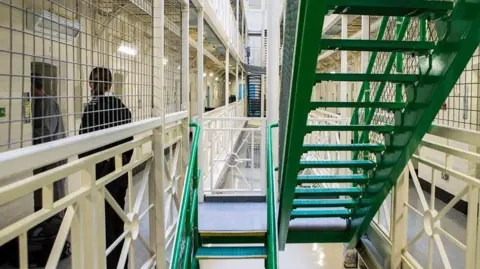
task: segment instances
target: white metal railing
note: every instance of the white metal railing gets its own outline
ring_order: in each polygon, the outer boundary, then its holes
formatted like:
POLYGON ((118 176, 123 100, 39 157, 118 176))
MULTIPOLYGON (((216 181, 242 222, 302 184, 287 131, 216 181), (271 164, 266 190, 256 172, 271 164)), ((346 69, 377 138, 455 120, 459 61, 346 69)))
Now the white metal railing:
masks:
POLYGON ((209 4, 214 11, 220 24, 223 28, 227 37, 228 37, 228 41, 236 50, 239 55, 243 58, 243 48, 244 40, 240 41, 241 39, 241 35, 239 31, 239 27, 238 22, 236 19, 236 14, 234 14, 230 1, 216 0, 209 0, 203 4, 209 4))
POLYGON ((206 195, 221 195, 225 194, 232 195, 236 194, 247 195, 264 195, 266 188, 265 152, 266 126, 266 122, 264 118, 223 117, 218 117, 216 118, 204 118, 203 131, 203 139, 204 151, 202 155, 204 159, 203 190, 206 195))
POLYGON ((480 261, 477 254, 480 237, 478 222, 479 217, 478 208, 480 181, 475 170, 480 163, 480 157, 475 148, 479 146, 480 133, 443 126, 434 125, 429 135, 424 138, 419 148, 412 158, 408 165, 409 180, 408 174, 404 175, 382 207, 372 225, 392 245, 392 266, 405 266, 401 268, 478 268, 480 261), (435 198, 438 191, 446 192, 454 195, 445 203, 435 198), (456 209, 461 204, 467 208, 467 215, 456 209), (425 192, 428 186, 429 193, 425 192), (469 202, 467 207, 464 202, 469 202))
POLYGON ((12 240, 18 240, 20 268, 29 268, 27 231, 61 211, 65 214, 47 263, 46 268, 56 268, 66 241, 71 241, 71 265, 73 269, 94 268, 105 268, 107 257, 114 248, 121 248, 121 254, 117 265, 122 269, 128 258, 129 268, 164 268, 165 252, 173 240, 180 198, 176 192, 183 187, 179 184, 186 170, 188 156, 183 156, 184 148, 188 149, 188 140, 182 139, 184 131, 188 129, 188 113, 184 111, 167 115, 164 123, 161 118, 154 118, 108 129, 0 154, 0 209, 2 213, 2 220, 0 224, 0 246, 12 240), (124 223, 124 231, 110 246, 106 245, 105 209, 106 204, 110 205, 124 223), (126 207, 122 208, 112 196, 107 186, 127 174, 126 207), (96 181, 95 164, 115 158, 115 170, 96 181), (80 159, 76 158, 78 154, 133 136, 134 140, 80 159), (63 178, 67 179, 69 191, 66 196, 54 201, 53 184, 63 178), (43 209, 32 213, 31 198, 33 191, 42 189, 43 209), (39 174, 32 175, 32 170, 56 161, 70 159, 67 163, 39 174), (129 163, 122 164, 122 154, 133 149, 133 155, 129 163), (141 248, 146 254, 146 260, 136 260, 141 248), (145 165, 139 174, 134 176, 133 171, 145 165), (139 227, 148 227, 147 231, 139 227), (169 154, 164 155, 165 149, 169 154))

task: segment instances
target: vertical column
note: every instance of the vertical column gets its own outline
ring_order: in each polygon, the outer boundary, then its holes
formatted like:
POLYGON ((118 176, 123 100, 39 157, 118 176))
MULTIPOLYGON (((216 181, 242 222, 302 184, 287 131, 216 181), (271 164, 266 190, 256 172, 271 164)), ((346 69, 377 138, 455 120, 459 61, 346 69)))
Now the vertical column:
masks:
MULTIPOLYGON (((203 57, 204 49, 203 37, 204 33, 204 13, 203 9, 198 9, 197 12, 197 63, 197 84, 198 114, 198 124, 201 128, 198 146, 198 165, 200 168, 200 179, 204 178, 203 177, 203 172, 206 171, 206 167, 204 167, 204 155, 203 142, 204 140, 203 123, 204 103, 203 105, 204 97, 203 79, 204 67, 204 55, 203 57)), ((204 198, 203 191, 204 191, 203 184, 203 180, 199 180, 199 194, 198 196, 199 202, 203 202, 204 198)))
MULTIPOLYGON (((260 64, 261 66, 265 66, 266 65, 265 58, 266 58, 265 53, 265 41, 264 43, 265 37, 265 21, 268 17, 266 16, 265 3, 266 0, 261 0, 261 15, 262 19, 261 26, 261 42, 260 50, 261 48, 260 55, 261 59, 260 60, 260 64)), ((250 53, 253 54, 253 51, 250 53)))
POLYGON ((189 42, 189 2, 186 0, 186 4, 182 5, 181 16, 182 14, 182 29, 181 33, 182 37, 182 71, 181 75, 182 81, 182 110, 186 111, 186 110, 190 111, 190 102, 189 93, 190 95, 189 66, 190 63, 189 56, 190 47, 189 42))
MULTIPOLYGON (((162 126, 153 130, 152 143, 152 151, 154 155, 149 180, 149 203, 155 206, 150 212, 149 224, 150 228, 150 244, 156 254, 156 264, 159 269, 166 269, 165 248, 164 206, 163 192, 164 162, 164 150, 163 139, 164 141, 162 126)), ((165 122, 164 83, 164 48, 165 44, 164 35, 165 22, 164 5, 164 0, 154 0, 153 5, 154 8, 153 21, 153 99, 154 111, 152 112, 153 116, 162 118, 162 122, 165 122)))
POLYGON ((226 45, 225 64, 225 107, 227 115, 228 117, 228 111, 229 89, 229 63, 230 55, 228 45, 226 45))
MULTIPOLYGON (((237 102, 241 101, 240 100, 239 97, 240 99, 239 89, 240 91, 239 80, 239 63, 237 59, 236 68, 235 85, 236 92, 235 94, 237 97, 237 102)), ((237 115, 235 116, 241 116, 239 115, 235 114, 237 115)))
POLYGON ((180 186, 184 185, 186 172, 189 160, 190 152, 190 131, 189 124, 191 116, 190 101, 190 83, 189 79, 190 75, 190 58, 189 53, 190 49, 189 38, 189 1, 185 1, 182 5, 182 33, 181 31, 182 39, 182 75, 181 73, 182 81, 182 98, 183 110, 188 111, 188 117, 182 120, 181 130, 182 134, 182 144, 180 154, 183 161, 180 164, 180 177, 182 178, 180 186))
MULTIPOLYGON (((348 15, 342 15, 341 22, 341 39, 348 39, 348 15)), ((341 73, 345 74, 348 73, 348 51, 341 51, 341 73)), ((343 81, 340 84, 340 91, 339 102, 347 102, 348 83, 343 81)), ((350 132, 340 132, 340 140, 342 144, 348 144, 350 132)), ((341 108, 340 113, 341 117, 345 119, 345 118, 349 117, 348 110, 347 108, 341 108)), ((347 152, 343 151, 339 153, 339 159, 343 160, 347 160, 347 152)), ((342 173, 344 173, 346 169, 341 169, 342 173)))
MULTIPOLYGON (((235 30, 236 42, 235 42, 238 55, 240 55, 240 51, 239 53, 240 47, 240 34, 239 29, 240 21, 239 23, 240 7, 240 0, 236 0, 236 17, 235 30)), ((238 64, 237 65, 238 67, 238 64)), ((238 86, 238 83, 237 84, 238 86)))
MULTIPOLYGON (((265 89, 266 79, 265 75, 261 75, 261 80, 260 85, 261 83, 260 92, 260 99, 261 107, 260 116, 262 119, 265 115, 264 110, 265 112, 265 97, 264 99, 265 93, 265 89)), ((262 60, 263 63, 264 60, 262 60)), ((263 57, 261 58, 263 59, 263 57)))
POLYGON ((395 269, 401 268, 402 258, 402 251, 407 244, 407 225, 408 209, 405 205, 408 201, 409 179, 409 170, 407 166, 402 174, 398 180, 394 189, 392 192, 392 205, 393 209, 391 215, 392 213, 391 232, 392 247, 391 258, 391 264, 390 268, 395 269))
MULTIPOLYGON (((279 59, 280 37, 280 26, 278 1, 272 0, 268 0, 267 13, 268 17, 267 30, 268 35, 267 44, 267 65, 266 63, 267 71, 267 85, 266 89, 267 93, 267 118, 268 124, 267 126, 278 121, 279 97, 279 91, 280 87, 279 80, 279 59)), ((274 141, 273 145, 278 145, 274 141)))

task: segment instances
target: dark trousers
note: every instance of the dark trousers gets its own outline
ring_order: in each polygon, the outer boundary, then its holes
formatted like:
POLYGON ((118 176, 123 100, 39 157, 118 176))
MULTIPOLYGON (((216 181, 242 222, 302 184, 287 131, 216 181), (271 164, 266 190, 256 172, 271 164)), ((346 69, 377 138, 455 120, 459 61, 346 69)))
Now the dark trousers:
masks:
MULTIPOLYGON (((124 231, 124 222, 113 209, 107 201, 105 204, 106 244, 107 249, 124 231)), ((107 189, 121 208, 124 209, 125 205, 125 199, 127 187, 127 178, 123 176, 106 186, 107 189)), ((124 240, 107 256, 107 269, 113 269, 117 268, 118 260, 119 262, 124 240)), ((124 268, 128 268, 128 258, 127 261, 124 268)))

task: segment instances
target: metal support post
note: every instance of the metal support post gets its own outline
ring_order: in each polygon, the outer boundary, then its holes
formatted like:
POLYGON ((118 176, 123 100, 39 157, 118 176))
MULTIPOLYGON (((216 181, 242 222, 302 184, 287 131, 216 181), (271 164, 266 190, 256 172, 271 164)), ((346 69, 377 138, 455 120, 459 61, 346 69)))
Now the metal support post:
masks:
POLYGON ((228 46, 226 49, 225 60, 225 108, 227 113, 228 113, 229 89, 229 75, 230 69, 229 71, 230 54, 228 46))
MULTIPOLYGON (((348 15, 342 15, 341 22, 341 35, 342 39, 348 39, 348 15)), ((348 51, 341 51, 341 74, 348 74, 348 51)), ((348 86, 349 86, 348 82, 340 82, 340 91, 339 102, 348 102, 347 98, 348 86)), ((342 132, 340 135, 340 139, 342 144, 348 144, 350 132, 342 132)), ((348 118, 349 116, 348 112, 348 108, 340 108, 340 115, 344 118, 348 118)), ((340 159, 344 160, 348 159, 346 152, 339 152, 340 159)), ((343 171, 347 169, 342 169, 343 171)), ((345 172, 340 172, 343 173, 345 172)))
MULTIPOLYGON (((267 31, 268 35, 267 46, 268 52, 267 57, 267 81, 266 94, 268 99, 267 102, 267 126, 268 126, 279 121, 279 93, 280 89, 279 76, 279 65, 280 33, 279 11, 280 7, 277 0, 268 0, 267 9, 268 20, 267 25, 267 31)), ((273 156, 274 160, 278 159, 278 133, 274 133, 272 146, 273 156)))
MULTIPOLYGON (((151 211, 149 220, 150 230, 150 241, 156 253, 156 263, 157 267, 162 269, 166 268, 165 245, 164 208, 163 190, 164 164, 164 151, 163 146, 164 138, 163 131, 160 127, 153 130, 152 151, 154 156, 149 182, 149 194, 150 204, 156 205, 151 211)), ((153 116, 161 117, 165 123, 164 76, 164 50, 165 44, 164 33, 165 25, 164 0, 154 0, 153 5, 154 9, 153 20, 154 29, 153 30, 153 79, 154 107, 153 116)))
POLYGON ((403 173, 398 180, 396 185, 392 193, 392 204, 393 208, 392 212, 391 233, 392 246, 391 257, 391 264, 390 268, 395 269, 401 268, 403 250, 407 244, 407 233, 408 213, 408 209, 406 205, 408 201, 409 187, 409 170, 407 166, 403 173))
MULTIPOLYGON (((198 120, 197 124, 201 127, 200 136, 198 146, 198 165, 200 168, 200 179, 204 178, 203 177, 203 172, 206 171, 206 167, 204 167, 204 153, 203 144, 204 134, 202 130, 203 129, 204 97, 203 77, 204 67, 204 55, 203 57, 204 49, 203 43, 204 27, 204 13, 203 9, 198 9, 197 12, 197 52, 197 85, 198 93, 197 91, 198 107, 198 120)), ((204 198, 203 191, 204 191, 203 184, 203 180, 199 180, 199 184, 198 195, 199 202, 203 202, 204 198)))

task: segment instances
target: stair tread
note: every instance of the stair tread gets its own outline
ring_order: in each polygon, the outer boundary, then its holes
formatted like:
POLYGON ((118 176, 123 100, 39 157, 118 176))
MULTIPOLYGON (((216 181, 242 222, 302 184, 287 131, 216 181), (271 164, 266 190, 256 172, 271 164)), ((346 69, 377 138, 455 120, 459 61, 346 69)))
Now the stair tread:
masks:
POLYGON ((326 50, 360 51, 364 51, 391 52, 414 52, 425 53, 435 48, 435 42, 419 41, 407 41, 385 40, 366 40, 344 39, 323 39, 320 43, 320 48, 326 50))
POLYGON ((306 128, 306 132, 319 131, 364 131, 385 132, 393 132, 395 128, 393 125, 307 125, 306 128))
POLYGON ((406 104, 402 102, 311 102, 311 109, 322 108, 374 108, 385 109, 398 110, 406 108, 406 104))
POLYGON ((265 247, 201 247, 197 250, 196 257, 198 259, 257 259, 265 259, 267 256, 267 251, 265 247))
POLYGON ((330 0, 328 7, 329 12, 335 14, 367 15, 374 16, 376 15, 381 16, 401 16, 414 17, 426 14, 430 14, 436 17, 446 14, 449 10, 453 9, 453 2, 447 1, 440 1, 436 0, 428 1, 416 1, 412 0, 406 1, 387 1, 383 0, 369 1, 347 0, 330 0))
POLYGON ((300 218, 336 218, 334 217, 341 218, 348 218, 352 216, 352 214, 349 210, 345 209, 327 209, 321 210, 323 209, 311 210, 300 210, 294 209, 296 210, 293 210, 291 215, 291 219, 300 218))
POLYGON ((352 207, 356 205, 356 201, 352 199, 317 199, 313 200, 311 199, 296 199, 293 203, 293 207, 296 208, 300 207, 304 208, 319 207, 352 207))
POLYGON ((376 165, 376 163, 372 161, 366 160, 339 160, 331 161, 327 160, 329 161, 301 161, 300 164, 300 168, 306 169, 307 168, 368 168, 374 168, 376 165))
POLYGON ((421 78, 424 83, 429 83, 433 82, 438 78, 435 76, 422 76, 418 74, 376 74, 354 73, 315 73, 315 82, 330 81, 336 81, 359 82, 367 81, 376 82, 388 82, 397 83, 412 84, 418 82, 421 78))
POLYGON ((302 176, 298 176, 297 181, 298 184, 311 183, 357 183, 359 184, 364 182, 368 180, 367 176, 361 175, 300 175, 302 176))
POLYGON ((385 146, 382 144, 304 144, 304 150, 309 151, 368 151, 379 152, 384 150, 385 146))
POLYGON ((359 188, 355 187, 339 188, 305 188, 297 187, 295 190, 295 194, 297 197, 310 196, 352 196, 354 197, 359 196, 364 192, 359 188))

